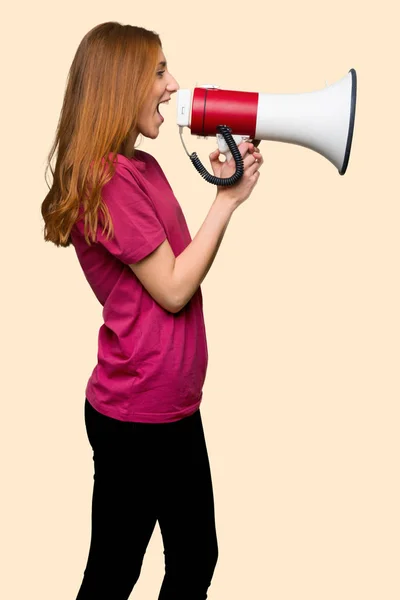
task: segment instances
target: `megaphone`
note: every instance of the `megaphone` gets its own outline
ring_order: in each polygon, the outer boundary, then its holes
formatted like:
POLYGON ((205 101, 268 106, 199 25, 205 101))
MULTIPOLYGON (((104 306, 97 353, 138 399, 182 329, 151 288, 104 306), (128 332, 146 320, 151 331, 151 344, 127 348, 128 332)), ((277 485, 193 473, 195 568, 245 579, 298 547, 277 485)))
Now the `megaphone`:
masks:
POLYGON ((340 175, 344 175, 349 163, 355 119, 357 88, 357 78, 355 69, 351 69, 346 76, 335 83, 315 92, 292 94, 270 94, 225 90, 213 85, 205 85, 194 88, 193 92, 188 89, 178 90, 177 103, 177 122, 184 148, 198 172, 209 182, 218 185, 233 185, 243 175, 243 161, 237 146, 241 141, 252 140, 268 140, 294 144, 308 148, 322 155, 336 167, 340 175), (188 127, 193 135, 200 137, 216 136, 221 153, 234 156, 237 169, 235 174, 229 178, 217 178, 210 174, 201 163, 196 153, 189 154, 184 143, 182 135, 184 127, 188 127))

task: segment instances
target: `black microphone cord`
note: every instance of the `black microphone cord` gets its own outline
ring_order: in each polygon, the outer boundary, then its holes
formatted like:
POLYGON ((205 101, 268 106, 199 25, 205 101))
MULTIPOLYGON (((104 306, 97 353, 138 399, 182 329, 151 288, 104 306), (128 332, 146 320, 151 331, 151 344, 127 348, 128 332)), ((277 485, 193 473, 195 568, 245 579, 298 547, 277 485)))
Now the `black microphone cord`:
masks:
POLYGON ((225 125, 219 125, 217 128, 218 132, 222 135, 228 146, 236 165, 236 172, 230 177, 226 178, 222 178, 211 175, 203 165, 196 152, 193 152, 189 157, 196 169, 205 180, 210 183, 219 186, 232 186, 240 180, 244 172, 244 168, 243 159, 237 145, 234 140, 231 134, 231 130, 225 125))

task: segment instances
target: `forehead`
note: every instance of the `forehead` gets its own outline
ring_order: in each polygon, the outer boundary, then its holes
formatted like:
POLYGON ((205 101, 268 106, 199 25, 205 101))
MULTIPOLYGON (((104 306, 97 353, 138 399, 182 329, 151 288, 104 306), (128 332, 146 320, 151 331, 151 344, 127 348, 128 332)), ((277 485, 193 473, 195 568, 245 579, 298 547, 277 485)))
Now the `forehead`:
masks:
POLYGON ((158 62, 161 63, 167 63, 166 58, 162 49, 160 47, 158 57, 158 62))

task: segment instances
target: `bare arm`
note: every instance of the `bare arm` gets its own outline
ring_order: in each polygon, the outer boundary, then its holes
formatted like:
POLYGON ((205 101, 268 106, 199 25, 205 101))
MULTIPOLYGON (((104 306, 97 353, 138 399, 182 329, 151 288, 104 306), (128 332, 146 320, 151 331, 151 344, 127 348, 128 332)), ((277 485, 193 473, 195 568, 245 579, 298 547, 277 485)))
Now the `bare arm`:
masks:
POLYGON ((221 199, 217 196, 209 211, 207 216, 193 240, 176 259, 169 243, 166 239, 156 250, 140 262, 130 265, 133 271, 152 297, 165 309, 174 313, 179 312, 188 302, 201 284, 209 270, 214 260, 233 212, 231 204, 221 199))
MULTIPOLYGON (((173 313, 179 312, 190 300, 206 276, 215 258, 234 210, 249 196, 258 179, 259 173, 258 168, 263 162, 260 153, 254 153, 254 147, 247 143, 240 146, 241 152, 244 157, 245 173, 239 183, 229 188, 220 188, 214 201, 202 225, 193 240, 176 259, 169 243, 166 239, 155 251, 141 261, 130 266, 135 274, 152 297, 165 309, 173 313), (259 156, 259 163, 254 162, 259 156)), ((228 165, 219 163, 218 158, 218 150, 210 156, 214 172, 222 176, 229 176, 234 168, 232 164, 228 165)))

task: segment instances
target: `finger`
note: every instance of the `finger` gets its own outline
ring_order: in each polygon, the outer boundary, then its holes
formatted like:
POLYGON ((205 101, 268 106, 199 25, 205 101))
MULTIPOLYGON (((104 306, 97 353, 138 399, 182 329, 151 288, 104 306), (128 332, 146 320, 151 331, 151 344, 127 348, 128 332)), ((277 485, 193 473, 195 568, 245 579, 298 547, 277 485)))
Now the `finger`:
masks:
POLYGON ((254 146, 252 143, 248 142, 241 142, 238 147, 243 159, 245 155, 253 150, 254 146))
POLYGON ((251 180, 249 181, 255 181, 256 184, 260 176, 260 171, 258 170, 252 174, 249 179, 251 180))
POLYGON ((261 165, 263 164, 264 160, 263 156, 258 152, 259 153, 254 152, 252 156, 254 157, 255 161, 261 165))
POLYGON ((249 175, 250 176, 259 171, 260 167, 261 167, 262 163, 257 161, 255 161, 248 167, 247 171, 249 175))
POLYGON ((264 162, 264 159, 261 154, 253 154, 247 159, 246 157, 247 165, 247 169, 252 171, 250 172, 252 173, 261 167, 264 162), (261 158, 256 158, 258 156, 261 158))
POLYGON ((219 159, 220 152, 218 148, 217 148, 209 155, 209 159, 212 161, 215 161, 219 159))
POLYGON ((260 150, 259 150, 258 146, 257 146, 253 143, 251 143, 248 152, 254 155, 260 154, 260 150))
POLYGON ((257 155, 253 153, 254 154, 249 154, 245 156, 244 161, 243 159, 245 169, 248 168, 254 164, 255 163, 260 162, 262 161, 258 160, 257 155))
POLYGON ((264 159, 262 155, 260 153, 252 155, 255 157, 256 162, 260 163, 258 164, 262 164, 264 163, 264 159))

